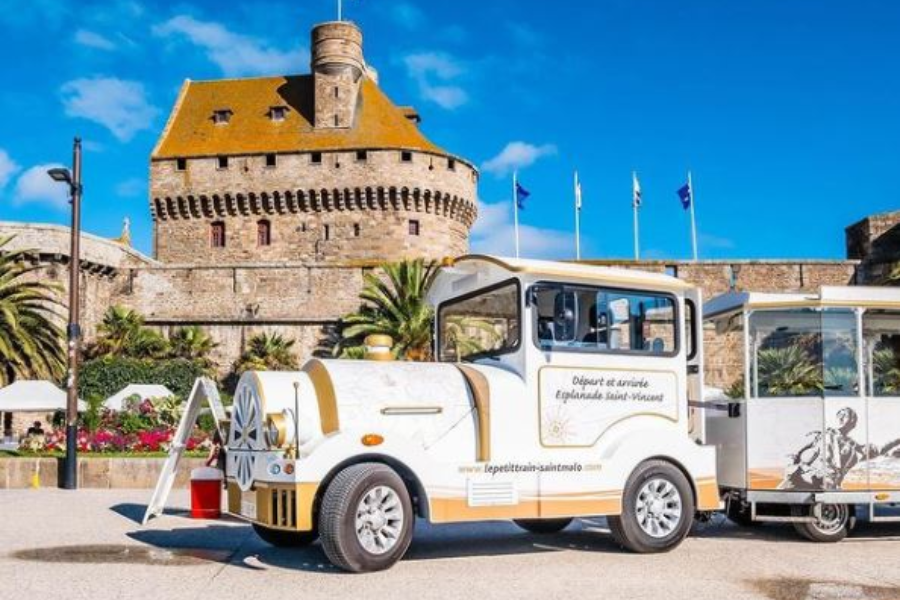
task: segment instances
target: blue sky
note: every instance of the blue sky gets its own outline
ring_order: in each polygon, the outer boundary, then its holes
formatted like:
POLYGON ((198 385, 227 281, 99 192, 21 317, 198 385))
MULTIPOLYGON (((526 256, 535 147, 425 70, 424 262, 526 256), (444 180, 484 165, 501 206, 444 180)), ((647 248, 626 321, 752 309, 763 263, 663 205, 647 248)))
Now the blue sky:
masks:
MULTIPOLYGON (((573 254, 572 171, 578 168, 584 188, 583 241, 586 256, 601 258, 631 256, 631 171, 637 170, 642 186, 641 243, 647 258, 684 258, 690 255, 689 222, 675 195, 689 168, 693 171, 701 258, 805 257, 842 258, 844 227, 867 214, 900 208, 900 3, 889 0, 720 0, 480 1, 345 0, 345 15, 364 27, 366 59, 379 70, 382 86, 398 104, 415 104, 424 118, 422 127, 436 143, 475 162, 483 171, 479 190, 482 217, 474 232, 474 250, 511 253, 510 169, 516 168, 532 196, 521 218, 525 254, 566 258, 573 254)), ((151 233, 147 194, 148 158, 183 79, 308 72, 308 32, 313 23, 335 18, 335 0, 279 2, 0 0, 0 32, 6 52, 0 70, 0 219, 66 223, 67 201, 42 173, 48 165, 69 162, 73 135, 85 138, 85 229, 104 236, 118 236, 124 216, 131 217, 136 247, 149 252, 151 233)))

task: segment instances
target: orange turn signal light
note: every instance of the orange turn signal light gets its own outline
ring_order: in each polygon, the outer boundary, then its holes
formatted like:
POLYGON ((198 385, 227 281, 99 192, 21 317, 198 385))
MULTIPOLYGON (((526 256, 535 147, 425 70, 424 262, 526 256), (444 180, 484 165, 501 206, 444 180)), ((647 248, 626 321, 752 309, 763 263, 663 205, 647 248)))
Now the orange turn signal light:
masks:
POLYGON ((288 475, 292 475, 294 472, 294 464, 289 462, 285 464, 284 469, 284 473, 288 475))
POLYGON ((875 495, 875 499, 878 501, 882 501, 887 500, 890 498, 890 494, 886 493, 879 493, 875 495))
POLYGON ((382 435, 376 434, 364 434, 361 439, 361 443, 365 446, 376 446, 381 444, 385 441, 382 435))

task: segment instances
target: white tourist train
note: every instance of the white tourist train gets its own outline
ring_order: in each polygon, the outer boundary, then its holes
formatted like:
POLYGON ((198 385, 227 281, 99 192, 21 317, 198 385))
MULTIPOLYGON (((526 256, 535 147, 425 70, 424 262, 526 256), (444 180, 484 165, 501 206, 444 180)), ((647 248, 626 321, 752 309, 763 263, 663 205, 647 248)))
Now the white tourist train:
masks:
POLYGON ((345 570, 359 572, 389 568, 406 553, 417 517, 436 523, 509 519, 535 534, 559 531, 579 516, 606 516, 612 534, 623 548, 642 553, 668 551, 686 538, 694 517, 723 509, 737 523, 791 522, 811 541, 838 541, 852 528, 857 505, 866 506, 871 520, 898 520, 878 510, 900 498, 900 289, 826 286, 818 295, 733 293, 714 298, 702 309, 699 289, 667 275, 570 263, 467 256, 445 263, 431 288, 429 300, 435 308, 435 362, 393 362, 384 336, 370 336, 367 360, 309 360, 299 372, 250 372, 243 375, 236 391, 227 448, 228 511, 252 523, 260 537, 274 545, 304 545, 319 539, 330 561, 345 570), (717 340, 716 369, 734 376, 729 389, 704 388, 703 337, 717 340))
POLYGON ((250 372, 243 375, 236 391, 227 450, 228 511, 251 522, 263 539, 277 545, 303 545, 319 538, 330 561, 343 569, 359 572, 388 568, 406 553, 417 517, 436 523, 506 519, 536 533, 562 530, 574 517, 606 515, 617 542, 635 552, 660 552, 676 547, 690 531, 695 512, 721 508, 714 447, 698 444, 704 421, 688 403, 702 401, 702 348, 697 342, 699 290, 666 275, 574 264, 469 256, 445 263, 429 293, 436 312, 436 362, 393 362, 373 347, 367 361, 311 359, 299 372, 250 372))
POLYGON ((704 308, 704 318, 725 347, 742 348, 740 364, 731 365, 735 376, 729 390, 708 390, 705 407, 707 441, 717 447, 718 478, 731 518, 742 525, 757 522, 792 522, 803 536, 814 541, 838 541, 852 529, 858 507, 864 507, 870 521, 899 521, 898 517, 885 515, 884 506, 900 502, 900 291, 895 288, 853 287, 823 287, 818 294, 732 293, 713 299, 704 308))

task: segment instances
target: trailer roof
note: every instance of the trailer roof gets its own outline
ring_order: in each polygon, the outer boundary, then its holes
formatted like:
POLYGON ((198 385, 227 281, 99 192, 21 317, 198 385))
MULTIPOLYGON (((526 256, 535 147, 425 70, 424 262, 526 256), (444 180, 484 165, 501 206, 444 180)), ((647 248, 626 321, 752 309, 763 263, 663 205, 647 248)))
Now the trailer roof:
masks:
POLYGON ((659 289, 677 291, 694 288, 691 284, 677 278, 663 274, 637 270, 591 265, 575 262, 551 261, 478 255, 468 255, 446 262, 463 270, 469 262, 474 268, 480 262, 515 273, 559 279, 576 279, 600 283, 613 283, 625 286, 633 285, 654 287, 659 289))
POLYGON ((713 298, 704 305, 704 318, 708 319, 726 314, 744 310, 788 308, 812 308, 835 307, 889 308, 900 309, 900 288, 864 286, 823 286, 818 292, 794 293, 731 292, 713 298))

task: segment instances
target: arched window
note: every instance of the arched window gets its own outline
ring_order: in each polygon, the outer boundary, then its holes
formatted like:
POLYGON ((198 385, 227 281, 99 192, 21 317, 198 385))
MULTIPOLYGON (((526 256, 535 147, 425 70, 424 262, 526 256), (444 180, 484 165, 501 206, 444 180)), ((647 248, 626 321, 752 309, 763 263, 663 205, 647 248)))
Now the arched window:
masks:
POLYGON ((210 245, 214 248, 224 248, 226 244, 226 237, 225 224, 222 222, 213 222, 210 227, 210 245))
POLYGON ((257 242, 258 246, 269 246, 271 243, 271 225, 269 220, 260 220, 257 224, 257 242))

